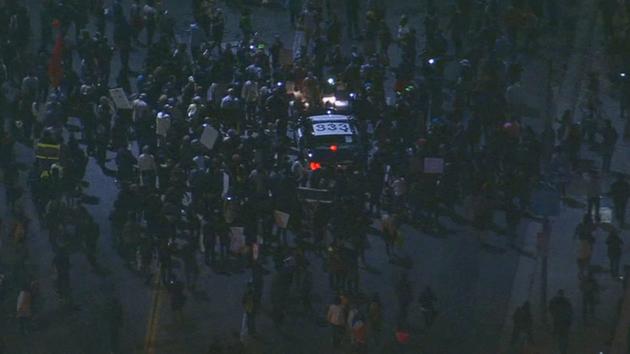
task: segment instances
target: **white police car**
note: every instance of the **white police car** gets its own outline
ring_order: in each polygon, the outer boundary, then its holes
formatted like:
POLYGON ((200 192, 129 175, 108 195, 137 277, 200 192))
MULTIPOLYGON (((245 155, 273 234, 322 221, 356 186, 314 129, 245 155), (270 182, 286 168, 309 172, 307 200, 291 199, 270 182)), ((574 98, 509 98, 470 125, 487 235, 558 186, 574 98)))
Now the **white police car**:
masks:
POLYGON ((298 150, 300 151, 308 167, 311 171, 315 171, 323 167, 344 167, 356 165, 362 163, 364 155, 359 133, 355 119, 350 116, 331 114, 326 114, 307 117, 299 124, 295 134, 295 138, 298 150))

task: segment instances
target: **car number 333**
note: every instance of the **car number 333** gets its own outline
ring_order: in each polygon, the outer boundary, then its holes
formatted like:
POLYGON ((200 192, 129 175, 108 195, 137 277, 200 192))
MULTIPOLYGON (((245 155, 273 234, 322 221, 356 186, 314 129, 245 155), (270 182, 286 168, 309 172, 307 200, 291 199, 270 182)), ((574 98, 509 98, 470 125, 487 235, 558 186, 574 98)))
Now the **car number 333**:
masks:
POLYGON ((317 123, 313 124, 313 135, 343 135, 352 134, 351 128, 348 123, 337 123, 330 122, 326 123, 317 123))

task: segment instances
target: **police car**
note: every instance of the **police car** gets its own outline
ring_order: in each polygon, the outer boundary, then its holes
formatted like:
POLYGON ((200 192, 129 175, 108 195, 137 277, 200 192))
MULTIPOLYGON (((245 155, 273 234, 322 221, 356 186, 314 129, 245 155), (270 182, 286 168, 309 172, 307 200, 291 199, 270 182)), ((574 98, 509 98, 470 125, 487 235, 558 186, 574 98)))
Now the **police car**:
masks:
POLYGON ((355 119, 350 116, 331 114, 317 115, 308 117, 302 120, 295 132, 295 136, 297 147, 308 166, 311 171, 315 171, 323 167, 356 167, 360 165, 363 159, 362 146, 355 119))

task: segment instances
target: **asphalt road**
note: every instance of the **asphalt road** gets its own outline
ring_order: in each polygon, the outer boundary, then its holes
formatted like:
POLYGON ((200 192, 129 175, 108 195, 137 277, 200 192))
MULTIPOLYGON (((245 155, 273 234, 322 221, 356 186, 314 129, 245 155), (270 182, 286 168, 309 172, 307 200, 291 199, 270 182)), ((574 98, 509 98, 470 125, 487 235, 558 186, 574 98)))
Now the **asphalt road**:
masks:
MULTIPOLYGON (((242 314, 241 297, 248 274, 240 273, 224 275, 203 267, 198 292, 189 297, 182 324, 175 324, 165 294, 161 293, 155 312, 156 288, 147 285, 122 263, 112 247, 108 217, 118 189, 91 159, 86 178, 90 185, 87 193, 99 198, 99 203, 88 208, 101 227, 99 260, 105 268, 105 275, 93 273, 83 255, 72 255, 72 280, 74 297, 81 310, 69 313, 57 312, 52 292, 43 290, 41 317, 36 317, 34 332, 27 337, 21 337, 9 330, 10 353, 61 354, 108 353, 108 328, 104 323, 105 303, 115 293, 121 298, 125 314, 122 342, 122 353, 204 353, 213 338, 230 339, 240 330, 242 314), (146 352, 147 342, 154 345, 146 352)), ((401 252, 412 260, 414 266, 408 271, 417 295, 425 285, 431 285, 438 297, 439 318, 434 327, 429 330, 423 327, 418 305, 412 307, 410 316, 415 345, 432 354, 449 353, 485 354, 496 352, 516 269, 516 252, 505 248, 501 237, 491 237, 492 247, 482 247, 472 228, 443 219, 448 232, 444 235, 430 235, 408 226, 403 227, 405 242, 401 252)), ((281 331, 274 329, 268 316, 271 276, 266 276, 263 300, 263 314, 257 322, 261 340, 268 353, 330 353, 329 329, 321 324, 320 318, 306 318, 294 310, 281 331)), ((396 310, 394 285, 404 268, 388 263, 379 235, 370 235, 371 247, 366 256, 369 268, 361 270, 361 287, 366 294, 378 292, 383 300, 388 332, 392 332, 396 310)), ((293 34, 289 28, 287 12, 279 10, 261 9, 254 12, 255 28, 269 38, 275 33, 280 33, 286 45, 291 45, 293 34)), ((50 263, 52 256, 45 234, 35 228, 35 236, 30 241, 32 266, 40 276, 42 289, 50 289, 53 278, 50 263)), ((326 274, 322 272, 322 259, 310 257, 314 273, 314 288, 316 317, 322 317, 331 297, 326 274)), ((419 12, 421 8, 417 1, 392 0, 388 2, 388 20, 392 26, 400 14, 407 13, 419 27, 419 12)), ((165 0, 163 5, 177 18, 179 30, 183 30, 191 15, 190 2, 165 0)), ((227 41, 237 39, 237 19, 229 8, 227 41)), ((137 51, 132 58, 132 67, 140 67, 142 53, 137 51)), ((21 148, 20 157, 23 161, 31 158, 31 151, 21 148)), ((25 0, 35 12, 40 1, 25 0)), ((116 72, 116 61, 112 73, 116 72)))

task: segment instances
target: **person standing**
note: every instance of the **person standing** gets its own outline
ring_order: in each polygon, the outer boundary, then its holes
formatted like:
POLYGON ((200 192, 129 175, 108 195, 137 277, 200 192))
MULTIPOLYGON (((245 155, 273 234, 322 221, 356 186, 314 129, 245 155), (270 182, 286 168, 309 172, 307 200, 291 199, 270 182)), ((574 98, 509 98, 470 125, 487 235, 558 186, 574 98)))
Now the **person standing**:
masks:
POLYGON ((360 8, 359 4, 359 0, 345 0, 346 19, 347 23, 348 37, 351 39, 356 37, 360 34, 358 21, 360 8))
POLYGON ((607 248, 607 252, 610 264, 610 271, 612 276, 616 278, 619 274, 620 260, 622 254, 622 250, 623 240, 618 236, 618 232, 615 230, 611 230, 606 240, 607 248))
POLYGON ((254 336, 256 333, 255 319, 256 311, 256 304, 254 290, 254 286, 251 281, 247 283, 247 287, 242 299, 242 303, 244 311, 243 323, 241 327, 241 341, 245 341, 247 336, 254 336))
POLYGON ((590 267, 591 257, 592 257, 593 249, 594 238, 591 236, 590 238, 580 239, 579 242, 577 258, 578 271, 579 271, 578 275, 581 279, 588 271, 590 267))
POLYGON ((598 223, 600 219, 600 204, 601 186, 601 182, 599 174, 594 170, 589 173, 589 178, 587 182, 587 212, 590 217, 592 217, 594 211, 595 219, 598 223))
POLYGON ((331 325, 332 331, 332 341, 333 347, 338 348, 341 344, 343 338, 346 313, 346 309, 342 304, 339 296, 336 296, 332 304, 329 305, 327 315, 327 322, 331 325))
POLYGON ((186 302, 186 296, 184 293, 184 284, 173 276, 173 280, 169 284, 170 300, 171 308, 175 316, 175 320, 181 324, 183 320, 183 308, 186 302))
POLYGON ((196 256, 196 242, 190 242, 182 249, 182 258, 184 266, 185 279, 187 287, 190 291, 194 291, 196 289, 196 285, 199 274, 199 267, 196 256))
POLYGON ((140 172, 140 181, 143 186, 148 186, 152 189, 155 188, 156 177, 157 173, 157 167, 154 156, 150 152, 149 146, 144 146, 142 153, 137 159, 139 172, 140 172))
POLYGON ((32 290, 29 285, 25 284, 22 288, 18 295, 17 302, 17 310, 16 317, 18 321, 19 326, 19 330, 21 334, 28 334, 29 330, 29 325, 32 315, 32 290))
POLYGON ((582 293, 582 310, 583 320, 586 322, 589 318, 594 319, 595 313, 595 308, 598 301, 599 293, 599 288, 595 278, 594 277, 592 272, 590 272, 580 280, 580 290, 582 293))
POLYGON ((398 218, 396 214, 390 215, 383 215, 381 226, 386 248, 386 252, 391 262, 395 256, 394 247, 396 241, 398 237, 398 218))
POLYGON ((110 347, 112 353, 119 353, 120 330, 123 324, 123 310, 122 305, 117 297, 113 297, 107 306, 105 315, 106 316, 110 331, 110 347))
POLYGON ((56 281, 56 288, 59 298, 61 302, 69 305, 71 303, 70 274, 70 263, 69 258, 66 251, 61 247, 56 253, 53 260, 53 264, 55 268, 57 276, 56 281))
POLYGON ((220 55, 222 51, 222 44, 225 31, 225 21, 222 9, 217 9, 211 19, 211 37, 212 39, 210 47, 208 48, 210 52, 216 47, 220 55))
POLYGON ((257 81, 247 80, 243 85, 241 92, 241 96, 244 101, 245 105, 245 119, 247 124, 254 125, 256 124, 256 110, 258 105, 259 97, 259 91, 257 81))
POLYGON ((516 309, 513 315, 513 329, 511 341, 512 345, 516 343, 522 333, 526 335, 528 343, 533 342, 533 324, 531 310, 529 301, 525 301, 523 304, 516 309))
POLYGON ((367 353, 367 325, 364 316, 359 311, 352 319, 352 323, 349 323, 351 334, 353 352, 357 354, 363 354, 367 353))
POLYGON ((601 132, 602 140, 601 146, 602 162, 602 172, 605 173, 609 172, 610 170, 612 158, 615 148, 616 143, 618 139, 618 134, 611 121, 608 118, 605 122, 605 125, 601 132))
POLYGON ((134 43, 139 44, 139 34, 143 29, 145 24, 144 21, 143 11, 143 7, 140 2, 140 0, 134 0, 130 7, 130 11, 129 11, 132 30, 132 38, 134 43))
POLYGON ((401 277, 396 286, 396 292, 398 300, 398 320, 401 322, 406 322, 408 311, 409 305, 411 304, 413 297, 413 287, 411 283, 408 279, 407 273, 403 273, 401 277))
POLYGON ((564 294, 564 290, 560 289, 557 293, 557 295, 552 298, 549 303, 549 310, 553 323, 553 333, 557 343, 560 354, 568 354, 569 331, 573 320, 573 309, 571 304, 564 294))
POLYGON ((617 179, 611 184, 609 193, 608 194, 611 198, 613 202, 613 213, 615 218, 618 221, 621 228, 625 227, 625 215, 627 203, 630 196, 630 185, 622 174, 618 174, 617 179))
POLYGON ((302 280, 300 286, 300 294, 301 300, 304 310, 306 314, 311 315, 313 310, 312 307, 312 297, 313 277, 312 272, 307 268, 304 272, 302 280))
POLYGON ((432 289, 428 285, 423 291, 418 299, 421 307, 421 310, 424 316, 426 326, 429 328, 433 325, 437 316, 437 312, 435 304, 437 298, 432 289))
POLYGON ((155 0, 147 0, 143 8, 144 23, 146 30, 146 39, 147 41, 146 46, 149 47, 153 44, 153 40, 157 24, 157 10, 155 7, 155 0))
POLYGON ((302 7, 302 0, 288 0, 288 3, 289 17, 292 28, 295 28, 299 16, 300 10, 302 7))
POLYGON ((373 342, 378 345, 380 342, 381 337, 383 328, 383 307, 378 293, 375 293, 372 297, 370 302, 368 306, 368 315, 367 319, 368 323, 368 330, 370 334, 370 338, 373 338, 373 342))

